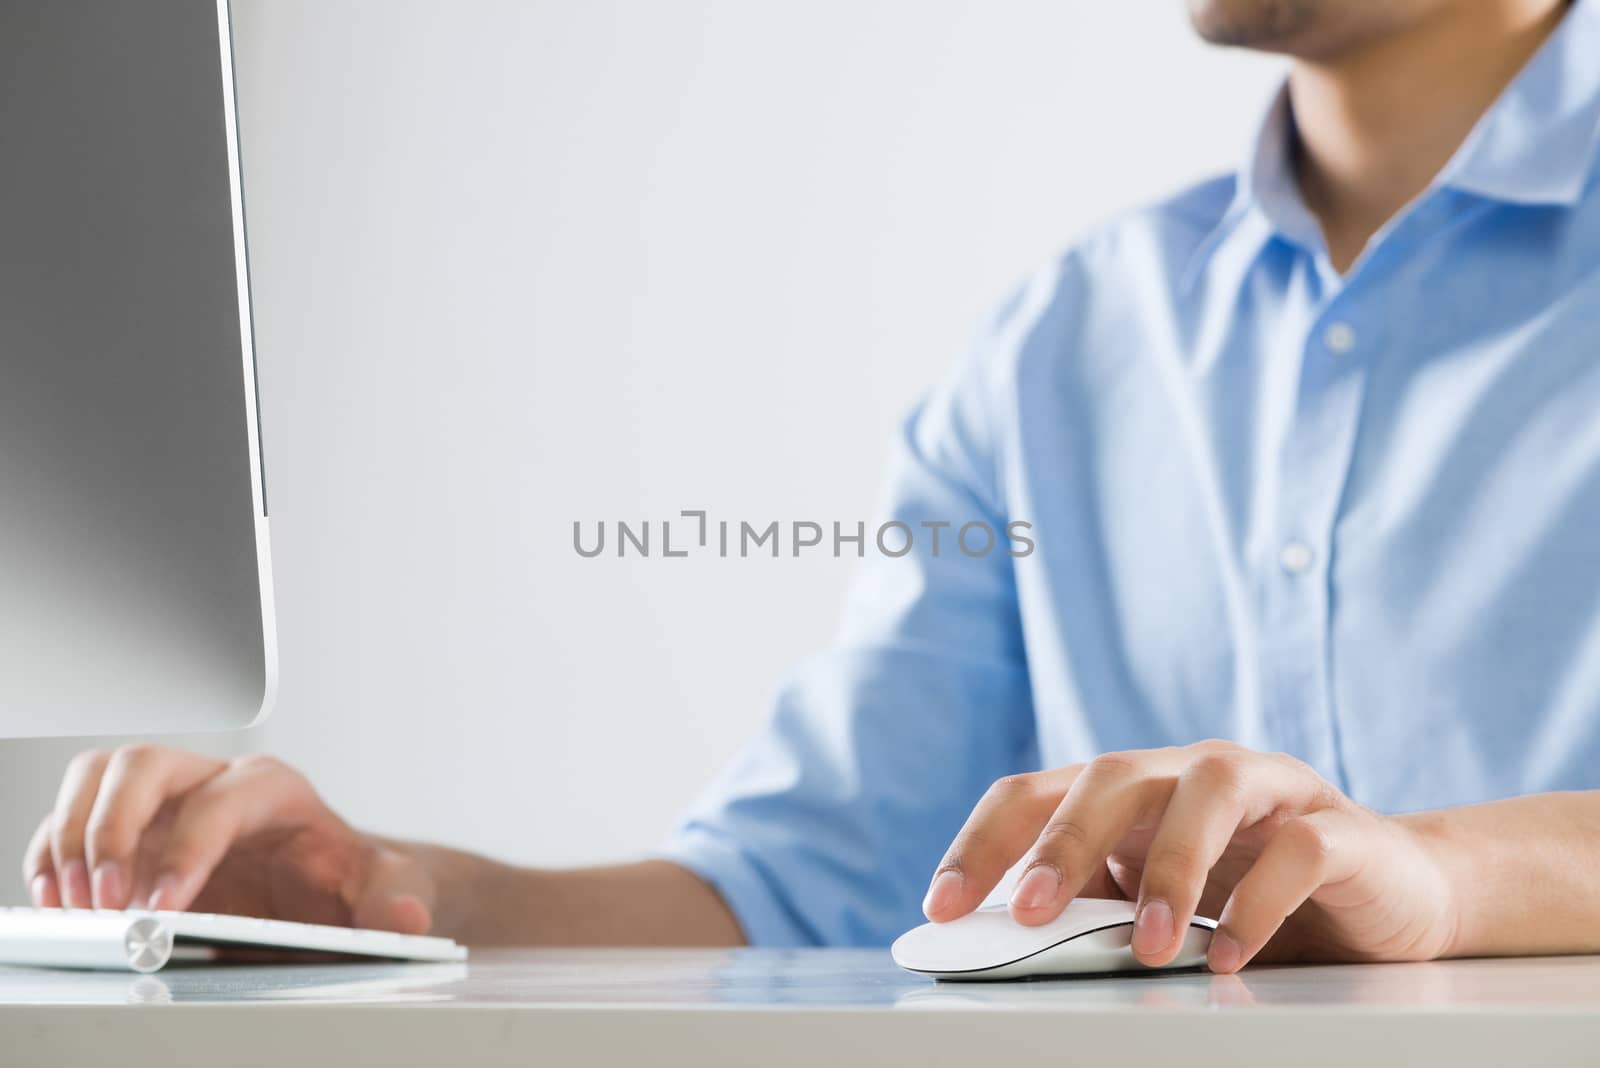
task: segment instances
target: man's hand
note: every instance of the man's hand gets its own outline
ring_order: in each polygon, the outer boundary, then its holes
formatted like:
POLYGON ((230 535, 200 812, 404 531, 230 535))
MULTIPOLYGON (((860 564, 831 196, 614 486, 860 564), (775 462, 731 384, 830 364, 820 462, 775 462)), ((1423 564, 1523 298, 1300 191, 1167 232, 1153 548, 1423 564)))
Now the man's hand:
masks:
POLYGON ((446 847, 386 840, 354 830, 325 804, 302 775, 273 758, 255 755, 227 761, 162 747, 139 745, 108 752, 84 752, 70 761, 53 811, 43 820, 24 856, 23 875, 37 906, 184 909, 422 934, 431 932, 476 945, 739 945, 744 935, 718 892, 687 869, 659 858, 606 867, 553 871, 516 867, 446 847))
POLYGON ((1212 971, 1230 973, 1252 960, 1411 960, 1438 957, 1451 949, 1457 923, 1455 894, 1423 825, 1379 815, 1352 802, 1299 760, 1280 754, 1261 754, 1219 741, 1185 747, 1106 754, 1086 764, 1001 779, 982 798, 936 872, 923 909, 932 921, 949 921, 974 910, 1020 856, 1029 857, 1009 904, 1021 924, 1045 924, 1076 896, 1121 898, 1138 902, 1132 948, 1137 959, 1152 966, 1172 961, 1196 912, 1220 919, 1207 959, 1212 971))
POLYGON ((108 752, 82 752, 70 762, 53 811, 42 821, 24 857, 23 873, 36 905, 117 908, 143 904, 153 909, 183 909, 418 933, 430 930, 435 894, 434 878, 418 860, 348 826, 321 800, 303 776, 274 759, 255 755, 227 761, 162 747, 139 745, 108 752))

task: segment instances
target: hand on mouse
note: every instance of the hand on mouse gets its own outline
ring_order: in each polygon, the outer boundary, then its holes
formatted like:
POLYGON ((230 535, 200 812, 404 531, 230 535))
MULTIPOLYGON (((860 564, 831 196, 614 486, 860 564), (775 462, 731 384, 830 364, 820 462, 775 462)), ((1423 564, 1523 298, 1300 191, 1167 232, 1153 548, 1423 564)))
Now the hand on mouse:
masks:
POLYGON ((137 905, 374 928, 416 934, 429 931, 436 894, 432 876, 417 860, 349 827, 321 799, 302 775, 277 760, 257 754, 227 761, 159 746, 136 745, 110 752, 82 752, 70 762, 53 811, 41 822, 24 857, 24 875, 36 905, 115 908, 137 905))
POLYGON ((1214 741, 1183 747, 1106 754, 1086 764, 1008 777, 996 782, 977 805, 935 873, 923 908, 930 920, 947 921, 973 911, 1019 858, 1029 856, 1009 904, 1021 924, 1040 924, 1054 919, 1075 896, 1136 900, 1138 909, 1132 944, 1135 956, 1147 965, 1162 966, 1174 957, 1195 913, 1220 919, 1207 959, 1213 972, 1231 973, 1251 960, 1428 960, 1448 951, 1456 924, 1455 896, 1435 847, 1420 826, 1361 808, 1297 759, 1214 741))

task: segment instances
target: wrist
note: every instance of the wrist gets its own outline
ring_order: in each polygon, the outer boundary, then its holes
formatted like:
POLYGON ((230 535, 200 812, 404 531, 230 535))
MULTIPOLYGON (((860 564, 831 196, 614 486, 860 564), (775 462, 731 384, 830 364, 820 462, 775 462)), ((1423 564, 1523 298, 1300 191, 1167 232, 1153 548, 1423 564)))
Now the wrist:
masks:
POLYGON ((549 941, 550 897, 547 872, 511 865, 463 851, 435 846, 423 846, 417 851, 433 875, 437 890, 436 933, 472 945, 534 945, 549 941))
POLYGON ((1435 929, 1429 940, 1435 959, 1473 955, 1471 948, 1472 913, 1470 856, 1445 812, 1430 811, 1393 816, 1393 821, 1408 838, 1422 860, 1430 877, 1420 883, 1420 892, 1429 896, 1428 906, 1435 912, 1435 929))

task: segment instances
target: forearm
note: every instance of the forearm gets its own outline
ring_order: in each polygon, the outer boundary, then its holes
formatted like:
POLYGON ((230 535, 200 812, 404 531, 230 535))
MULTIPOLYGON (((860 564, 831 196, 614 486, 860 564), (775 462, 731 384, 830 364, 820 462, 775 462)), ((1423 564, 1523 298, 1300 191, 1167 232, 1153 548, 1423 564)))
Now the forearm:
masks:
POLYGON ((1447 956, 1473 956, 1600 952, 1600 791, 1538 794, 1499 802, 1406 815, 1399 820, 1420 835, 1438 858, 1455 893, 1455 931, 1447 956))
POLYGON ((745 943, 741 929, 719 894, 690 870, 666 860, 649 860, 612 866, 565 870, 526 869, 446 847, 408 843, 391 843, 420 860, 432 874, 438 891, 434 914, 434 931, 470 945, 667 945, 733 946, 745 943))

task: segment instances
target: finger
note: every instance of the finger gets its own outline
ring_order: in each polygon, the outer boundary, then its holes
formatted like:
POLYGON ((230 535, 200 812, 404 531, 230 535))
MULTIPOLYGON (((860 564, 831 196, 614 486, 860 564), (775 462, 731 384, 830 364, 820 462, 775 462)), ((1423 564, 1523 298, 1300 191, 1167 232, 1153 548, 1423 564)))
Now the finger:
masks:
POLYGON ((190 792, 181 802, 167 842, 158 861, 149 901, 151 910, 182 910, 188 908, 233 844, 241 838, 292 822, 316 798, 305 778, 272 758, 250 757, 232 762, 227 768, 190 792))
POLYGON ((88 870, 84 856, 84 832, 109 755, 102 751, 92 750, 78 753, 69 761, 60 786, 51 820, 51 845, 52 863, 63 903, 70 907, 90 907, 92 899, 88 870))
POLYGON ((1075 780, 1036 838, 1030 859, 1010 899, 1011 913, 1020 923, 1035 925, 1053 920, 1091 877, 1104 866, 1108 854, 1145 813, 1161 810, 1174 785, 1165 754, 1159 752, 1109 753, 1090 762, 1075 780))
POLYGON ((427 934, 432 925, 432 907, 435 895, 433 884, 417 862, 391 849, 380 848, 357 884, 344 888, 343 895, 350 909, 351 922, 355 927, 392 931, 404 934, 427 934))
POLYGON ((85 858, 89 870, 94 906, 102 908, 126 908, 133 891, 134 860, 139 840, 164 804, 187 793, 228 766, 223 760, 159 746, 135 745, 117 749, 108 760, 85 829, 85 858))
POLYGON ((50 848, 51 834, 51 817, 46 816, 39 824, 24 852, 23 871, 24 882, 29 888, 31 897, 35 906, 46 908, 61 907, 61 900, 50 848))
POLYGON ((950 921, 975 909, 1037 837, 1041 828, 1082 768, 1077 766, 1041 772, 1010 776, 997 780, 980 799, 938 866, 924 902, 924 912, 931 921, 950 921))
POLYGON ((1235 887, 1224 907, 1207 956, 1210 969, 1223 974, 1237 971, 1265 946, 1284 921, 1322 886, 1354 876, 1362 864, 1352 815, 1340 809, 1324 809, 1286 821, 1273 835, 1254 864, 1235 887))
POLYGON ((1181 773, 1146 855, 1137 901, 1132 947, 1135 957, 1148 966, 1164 966, 1177 955, 1212 870, 1241 826, 1251 825, 1275 812, 1303 812, 1317 798, 1320 781, 1308 768, 1303 770, 1244 750, 1214 750, 1195 757, 1181 773))

